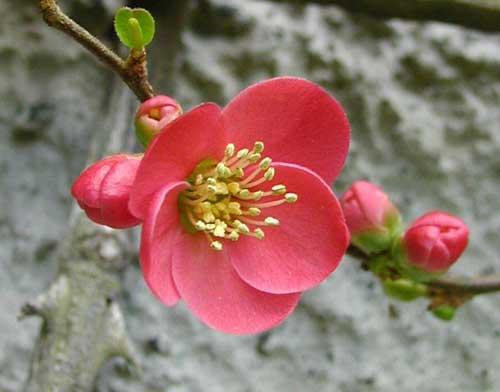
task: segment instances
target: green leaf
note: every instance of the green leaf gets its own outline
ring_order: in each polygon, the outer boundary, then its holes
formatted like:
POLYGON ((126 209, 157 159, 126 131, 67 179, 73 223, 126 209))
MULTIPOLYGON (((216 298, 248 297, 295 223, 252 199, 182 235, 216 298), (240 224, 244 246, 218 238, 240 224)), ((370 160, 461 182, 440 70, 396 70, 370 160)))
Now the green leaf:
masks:
POLYGON ((132 49, 141 49, 152 41, 155 33, 155 22, 153 17, 147 10, 140 8, 136 8, 132 9, 128 7, 122 7, 116 12, 114 23, 116 33, 123 44, 132 49))
POLYGON ((456 308, 453 307, 448 305, 441 305, 431 310, 433 314, 433 315, 438 318, 444 321, 451 321, 454 317, 456 312, 456 308))
POLYGON ((387 280, 383 282, 383 288, 385 293, 390 297, 398 299, 404 301, 412 301, 416 299, 425 295, 427 290, 425 286, 421 284, 417 283, 404 279, 399 279, 395 280, 387 280))

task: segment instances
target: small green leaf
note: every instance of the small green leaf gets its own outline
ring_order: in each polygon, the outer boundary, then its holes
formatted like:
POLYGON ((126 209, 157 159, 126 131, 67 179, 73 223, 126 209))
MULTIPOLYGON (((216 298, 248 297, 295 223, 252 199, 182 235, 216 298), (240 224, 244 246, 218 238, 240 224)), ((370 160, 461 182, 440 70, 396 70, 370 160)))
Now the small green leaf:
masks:
POLYGON ((141 49, 152 41, 155 31, 155 22, 153 17, 147 10, 140 8, 136 8, 132 9, 127 7, 122 7, 116 13, 114 22, 115 30, 121 42, 128 47, 132 49, 141 49))
POLYGON ((397 279, 395 280, 387 280, 383 282, 383 288, 385 293, 390 297, 404 301, 412 301, 416 299, 425 295, 427 290, 425 286, 421 284, 417 283, 404 279, 397 279))
POLYGON ((444 321, 451 321, 454 317, 456 312, 456 308, 453 307, 448 305, 441 305, 431 310, 433 314, 433 315, 438 318, 444 321))

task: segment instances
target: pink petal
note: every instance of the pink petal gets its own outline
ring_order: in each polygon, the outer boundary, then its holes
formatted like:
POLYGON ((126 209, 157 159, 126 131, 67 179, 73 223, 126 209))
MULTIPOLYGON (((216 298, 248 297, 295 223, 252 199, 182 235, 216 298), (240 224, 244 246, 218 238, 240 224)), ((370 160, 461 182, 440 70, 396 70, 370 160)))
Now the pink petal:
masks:
POLYGON ((87 216, 93 221, 99 224, 105 225, 105 221, 102 217, 100 208, 96 208, 88 207, 78 202, 78 203, 87 216))
POLYGON ((282 322, 294 309, 300 297, 299 293, 283 295, 277 295, 261 292, 248 285, 240 279, 228 259, 227 255, 224 251, 218 252, 210 249, 207 240, 201 235, 197 234, 193 235, 185 233, 181 241, 174 247, 173 272, 174 280, 181 296, 193 313, 209 326, 220 331, 233 334, 254 334, 271 328, 282 322))
POLYGON ((286 203, 276 207, 263 209, 259 219, 263 220, 268 215, 280 220, 280 227, 264 227, 265 238, 261 240, 249 237, 242 237, 237 241, 227 245, 231 261, 241 278, 256 289, 271 293, 287 293, 303 291, 318 285, 334 271, 344 255, 349 243, 349 235, 339 203, 329 186, 315 173, 308 169, 297 165, 278 163, 273 165, 276 170, 275 180, 269 186, 280 184, 286 185, 288 191, 298 194, 298 201, 292 204, 286 203))
POLYGON ((104 178, 101 185, 100 202, 102 219, 108 226, 116 228, 127 228, 139 224, 140 220, 134 217, 130 212, 128 208, 128 203, 130 196, 130 191, 136 175, 137 169, 140 163, 140 157, 125 160, 117 163, 112 167, 104 178))
POLYGON ((132 190, 129 206, 132 213, 139 218, 143 218, 147 212, 149 204, 156 191, 163 186, 169 183, 185 180, 200 161, 209 158, 221 159, 226 145, 225 133, 220 120, 220 109, 216 104, 206 103, 193 109, 167 125, 159 136, 155 139, 146 152, 138 171, 132 190))
POLYGON ((151 290, 162 302, 168 306, 173 306, 179 299, 179 295, 172 277, 172 256, 176 241, 182 228, 180 224, 177 200, 180 192, 188 187, 188 184, 184 182, 172 183, 160 189, 153 198, 147 215, 143 224, 141 239, 140 260, 141 266, 145 280, 151 290))
POLYGON ((339 174, 344 164, 348 152, 350 132, 348 120, 340 104, 323 89, 307 80, 291 77, 281 77, 255 84, 244 90, 227 105, 222 114, 229 141, 236 144, 236 148, 252 147, 254 142, 259 140, 265 143, 264 153, 276 161, 296 163, 309 168, 317 173, 328 183, 333 182, 339 174))

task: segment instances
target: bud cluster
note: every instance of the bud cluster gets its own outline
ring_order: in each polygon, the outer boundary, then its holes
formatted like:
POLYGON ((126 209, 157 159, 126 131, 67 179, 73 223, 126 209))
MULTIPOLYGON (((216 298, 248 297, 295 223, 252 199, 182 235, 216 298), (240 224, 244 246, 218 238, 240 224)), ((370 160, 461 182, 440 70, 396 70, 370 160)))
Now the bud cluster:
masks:
MULTIPOLYGON (((435 279, 447 271, 461 256, 468 244, 468 227, 460 218, 441 211, 430 211, 414 221, 405 230, 398 210, 381 188, 367 181, 355 181, 342 197, 341 204, 347 225, 351 234, 351 244, 366 254, 369 259, 369 266, 372 272, 381 278, 384 290, 388 296, 402 300, 409 301, 428 294, 424 283, 435 279)), ((444 319, 451 319, 450 310, 441 307, 432 310, 435 316, 444 319)))

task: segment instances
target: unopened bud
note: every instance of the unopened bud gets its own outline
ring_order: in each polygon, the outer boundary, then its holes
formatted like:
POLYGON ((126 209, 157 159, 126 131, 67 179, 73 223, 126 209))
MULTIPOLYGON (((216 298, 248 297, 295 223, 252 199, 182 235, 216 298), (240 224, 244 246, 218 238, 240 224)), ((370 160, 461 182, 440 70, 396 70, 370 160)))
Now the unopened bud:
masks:
POLYGON ((83 171, 73 184, 71 190, 72 195, 91 220, 99 224, 105 225, 114 228, 126 228, 134 226, 140 223, 140 220, 133 216, 128 208, 128 203, 131 189, 141 160, 140 156, 135 155, 117 154, 105 158, 93 164, 83 171))
POLYGON ((156 136, 162 131, 164 127, 182 114, 182 108, 174 99, 167 96, 159 95, 145 101, 140 105, 135 117, 136 134, 138 139, 144 147, 147 147, 153 139, 156 136))
POLYGON ((394 257, 397 261, 401 273, 415 280, 422 281, 432 280, 447 271, 459 258, 467 246, 469 232, 465 223, 457 217, 448 214, 440 211, 433 211, 422 216, 412 223, 393 250, 394 257))
POLYGON ((368 254, 377 253, 390 249, 393 242, 398 236, 402 230, 401 218, 399 212, 381 188, 367 181, 356 181, 344 194, 340 200, 346 223, 351 234, 351 243, 368 254))

